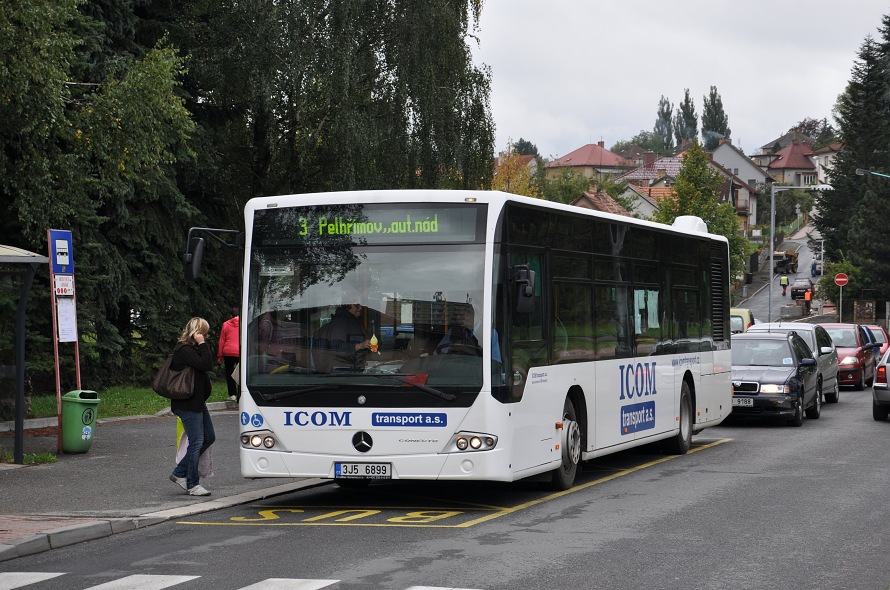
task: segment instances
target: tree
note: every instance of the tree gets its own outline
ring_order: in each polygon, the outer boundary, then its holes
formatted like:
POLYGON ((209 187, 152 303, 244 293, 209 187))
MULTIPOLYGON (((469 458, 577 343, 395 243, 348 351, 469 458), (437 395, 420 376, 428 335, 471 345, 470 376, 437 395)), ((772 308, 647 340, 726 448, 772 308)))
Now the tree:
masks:
POLYGON ((576 175, 569 169, 564 169, 558 177, 554 179, 545 179, 541 188, 541 193, 544 199, 551 201, 568 204, 572 202, 584 192, 590 190, 590 180, 582 175, 576 175))
POLYGON ((685 140, 695 140, 698 135, 698 125, 697 116, 693 102, 691 98, 689 89, 685 89, 684 100, 678 106, 673 121, 673 127, 677 145, 682 146, 685 140))
MULTIPOLYGON (((466 40, 471 38, 482 5, 478 0, 401 2, 307 0, 299 3, 231 3, 220 0, 191 0, 172 16, 176 42, 192 54, 189 84, 195 88, 189 104, 210 141, 206 149, 228 163, 214 191, 240 207, 247 197, 282 193, 379 188, 479 188, 491 185, 494 126, 490 114, 490 71, 475 66, 466 40)), ((195 193, 206 191, 205 175, 198 176, 195 193)))
POLYGON ((706 224, 709 232, 725 236, 729 242, 730 264, 730 275, 735 280, 739 279, 744 273, 750 247, 747 240, 741 235, 738 215, 732 203, 719 203, 720 188, 723 182, 720 176, 710 165, 710 160, 698 142, 694 141, 692 147, 683 154, 682 165, 677 177, 673 195, 665 198, 654 216, 654 220, 662 223, 671 224, 679 215, 692 215, 700 217, 706 224))
POLYGON ((859 206, 867 190, 875 191, 875 196, 869 199, 873 203, 876 198, 886 198, 888 185, 884 179, 858 176, 854 171, 858 168, 885 170, 890 169, 886 150, 890 142, 890 106, 887 99, 887 84, 886 49, 868 36, 860 48, 846 89, 839 97, 835 107, 835 115, 844 149, 838 153, 830 170, 833 190, 820 193, 816 201, 817 216, 814 223, 825 241, 826 256, 831 260, 843 260, 852 255, 851 232, 854 225, 863 228, 868 226, 867 220, 874 217, 874 210, 861 210, 859 206), (865 215, 864 221, 855 221, 856 215, 865 215))
POLYGON ((660 143, 655 153, 666 155, 670 153, 674 146, 673 133, 673 124, 672 120, 673 106, 669 100, 662 95, 659 101, 657 116, 653 132, 656 138, 660 139, 660 143))
POLYGON ((789 133, 793 132, 797 132, 812 138, 811 148, 815 150, 825 147, 837 141, 837 132, 826 118, 819 120, 807 117, 800 121, 789 129, 789 133))
POLYGON ((525 159, 519 153, 513 152, 501 160, 496 168, 492 182, 492 190, 499 190, 519 195, 538 197, 538 189, 534 174, 525 159))
MULTIPOLYGON (((241 229, 245 200, 258 195, 364 188, 486 188, 492 181, 493 125, 490 113, 490 70, 474 65, 467 41, 473 39, 482 6, 481 0, 403 2, 307 0, 299 3, 233 3, 220 0, 155 0, 18 0, 0 5, 0 181, 0 233, 5 243, 45 252, 47 227, 70 228, 74 233, 78 263, 78 320, 84 379, 93 386, 147 378, 159 355, 167 353, 184 321, 198 312, 216 326, 237 294, 241 278, 239 256, 216 255, 219 245, 209 241, 199 284, 184 285, 179 269, 186 230, 191 226, 241 229)), ((37 389, 52 391, 51 327, 46 322, 29 335, 29 376, 37 389)), ((50 303, 34 297, 31 303, 44 312, 50 303)))
POLYGON ((533 155, 537 158, 541 157, 535 144, 522 138, 521 138, 513 144, 513 148, 515 152, 520 155, 533 155))
MULTIPOLYGON (((776 211, 775 220, 777 225, 784 225, 789 224, 796 220, 798 207, 803 214, 812 210, 814 204, 815 198, 812 191, 797 189, 787 190, 777 191, 775 199, 776 211)), ((763 194, 769 195, 771 189, 767 188, 763 194)), ((768 206, 763 208, 768 216, 768 206)))
POLYGON ((663 142, 661 137, 650 131, 642 130, 629 140, 624 141, 620 140, 611 147, 610 151, 616 152, 631 146, 635 145, 646 150, 650 150, 657 153, 661 153, 663 142))
POLYGON ((703 97, 702 130, 702 135, 704 143, 704 148, 709 151, 714 150, 719 144, 719 139, 730 137, 730 130, 728 126, 728 116, 725 114, 721 98, 715 86, 711 86, 709 96, 703 97))
MULTIPOLYGON (((85 3, 61 0, 0 5, 0 48, 3 121, 2 146, 4 172, 0 185, 0 234, 13 243, 35 251, 46 251, 46 229, 52 227, 71 229, 76 246, 78 274, 78 327, 83 338, 80 349, 85 377, 96 387, 118 381, 123 376, 147 374, 141 353, 135 360, 130 353, 161 346, 155 336, 162 333, 165 347, 171 342, 170 307, 184 307, 187 295, 168 270, 178 262, 184 232, 197 210, 186 202, 176 186, 174 164, 191 156, 186 144, 194 126, 179 94, 183 60, 163 40, 152 48, 134 43, 132 3, 126 0, 85 3), (139 329, 134 318, 160 319, 139 329), (95 14, 114 20, 100 21, 89 15, 95 14)), ((52 391, 52 356, 46 353, 51 328, 46 321, 29 334, 29 346, 33 352, 31 380, 37 390, 52 391)), ((49 303, 34 297, 33 304, 45 310, 49 303)))

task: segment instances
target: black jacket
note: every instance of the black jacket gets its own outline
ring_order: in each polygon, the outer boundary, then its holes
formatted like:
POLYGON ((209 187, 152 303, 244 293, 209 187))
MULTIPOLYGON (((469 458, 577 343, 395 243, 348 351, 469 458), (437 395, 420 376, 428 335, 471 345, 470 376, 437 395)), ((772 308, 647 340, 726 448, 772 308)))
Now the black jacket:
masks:
POLYGON ((191 397, 180 400, 171 400, 171 409, 201 412, 206 408, 206 400, 212 395, 211 382, 208 372, 213 369, 213 356, 209 345, 205 342, 200 344, 186 344, 180 343, 175 347, 171 364, 171 370, 182 370, 186 365, 195 369, 195 378, 194 391, 191 397))
POLYGON ((316 371, 323 372, 329 372, 334 368, 351 368, 358 369, 364 367, 369 352, 365 349, 355 351, 355 345, 369 339, 360 321, 353 316, 343 307, 338 307, 331 321, 316 332, 313 343, 313 357, 316 371))

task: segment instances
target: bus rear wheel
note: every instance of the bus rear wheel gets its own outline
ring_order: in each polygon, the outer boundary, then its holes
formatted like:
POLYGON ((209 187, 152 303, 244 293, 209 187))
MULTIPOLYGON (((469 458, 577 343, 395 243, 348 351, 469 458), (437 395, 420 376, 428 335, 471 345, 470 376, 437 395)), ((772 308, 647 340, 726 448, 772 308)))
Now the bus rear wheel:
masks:
POLYGON ((562 420, 563 426, 561 433, 560 447, 561 451, 561 466, 551 472, 551 486, 558 490, 566 490, 571 488, 574 482, 581 454, 581 436, 580 427, 578 423, 576 410, 571 400, 567 398, 564 403, 564 407, 562 420))
POLYGON ((693 423, 691 395, 688 382, 684 380, 682 384, 680 401, 679 406, 679 432, 672 438, 667 440, 665 447, 668 453, 681 455, 687 453, 691 446, 693 423))

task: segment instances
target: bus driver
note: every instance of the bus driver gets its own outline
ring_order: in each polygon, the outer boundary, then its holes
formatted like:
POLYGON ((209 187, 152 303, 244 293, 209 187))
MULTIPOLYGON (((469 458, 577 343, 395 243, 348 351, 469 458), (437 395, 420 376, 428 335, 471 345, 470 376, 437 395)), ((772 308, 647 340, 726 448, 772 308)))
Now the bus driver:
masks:
POLYGON ((327 373, 339 368, 360 369, 364 368, 371 346, 368 336, 360 320, 364 307, 359 303, 340 305, 336 310, 331 320, 317 331, 313 339, 313 358, 315 371, 327 373))

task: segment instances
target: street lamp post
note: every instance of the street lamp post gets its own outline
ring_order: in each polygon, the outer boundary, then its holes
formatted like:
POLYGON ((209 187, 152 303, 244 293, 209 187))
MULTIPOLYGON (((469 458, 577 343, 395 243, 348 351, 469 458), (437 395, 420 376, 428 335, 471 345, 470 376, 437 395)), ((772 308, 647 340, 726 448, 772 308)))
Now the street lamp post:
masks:
POLYGON ((890 175, 885 174, 872 171, 858 168, 854 171, 858 175, 863 176, 867 174, 884 177, 886 178, 890 178, 890 175))
POLYGON ((770 256, 769 273, 770 279, 768 283, 768 322, 771 322, 773 282, 774 278, 774 251, 776 246, 775 241, 775 201, 776 193, 781 191, 794 189, 801 187, 787 186, 777 186, 774 182, 771 187, 770 237, 770 256))

